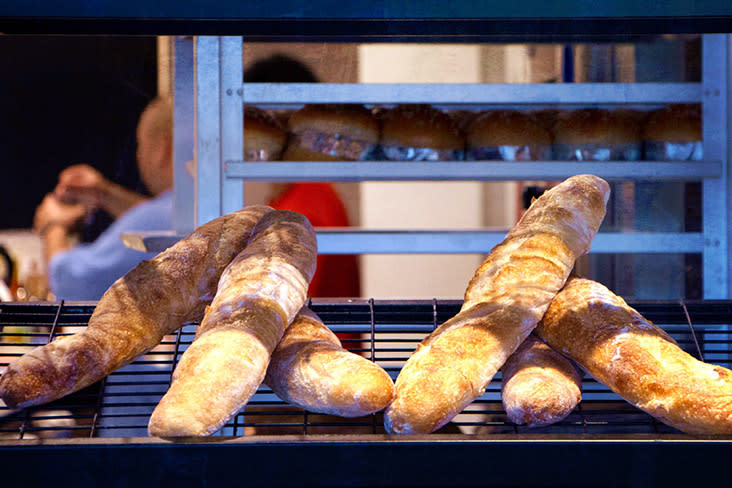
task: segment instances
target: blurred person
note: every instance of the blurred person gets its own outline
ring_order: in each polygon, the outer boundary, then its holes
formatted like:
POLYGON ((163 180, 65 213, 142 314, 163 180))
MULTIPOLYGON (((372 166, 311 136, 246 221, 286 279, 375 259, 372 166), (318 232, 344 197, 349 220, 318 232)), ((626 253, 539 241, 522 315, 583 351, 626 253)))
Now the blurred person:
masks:
POLYGON ((156 230, 172 228, 173 212, 172 109, 170 102, 157 97, 148 105, 140 116, 136 132, 137 146, 137 164, 141 178, 152 197, 143 196, 105 179, 100 172, 87 165, 74 165, 61 172, 57 186, 52 193, 47 194, 35 212, 33 227, 42 240, 50 290, 56 299, 73 300, 98 300, 114 281, 125 274, 141 261, 153 257, 156 253, 145 253, 127 248, 119 237, 123 232, 156 230), (114 222, 91 243, 73 244, 73 238, 92 210, 103 209, 115 218, 114 222))

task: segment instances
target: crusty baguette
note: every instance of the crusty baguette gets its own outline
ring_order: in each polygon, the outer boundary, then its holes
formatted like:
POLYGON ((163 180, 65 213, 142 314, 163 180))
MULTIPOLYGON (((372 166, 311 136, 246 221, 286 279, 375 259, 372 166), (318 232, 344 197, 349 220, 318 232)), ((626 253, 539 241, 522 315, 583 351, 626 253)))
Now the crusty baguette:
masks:
POLYGON ((12 408, 22 408, 52 401, 91 384, 130 362, 159 343, 165 335, 171 333, 190 320, 200 320, 204 310, 214 295, 219 277, 231 260, 245 247, 255 223, 272 208, 265 206, 251 206, 242 210, 223 216, 203 225, 186 237, 152 259, 142 262, 110 286, 99 301, 89 321, 88 327, 76 334, 61 338, 29 352, 12 363, 0 379, 0 397, 12 408))
POLYGON ((555 349, 572 358, 595 379, 607 386, 630 403, 643 410, 659 420, 684 432, 696 434, 732 434, 732 371, 722 367, 702 362, 685 352, 662 330, 647 320, 604 286, 594 281, 572 277, 553 301, 535 332, 555 349))
POLYGON ((560 421, 567 417, 581 400, 582 382, 582 375, 571 361, 531 334, 507 360, 502 369, 502 403, 510 421, 531 427, 546 426, 560 421))
POLYGON ((221 276, 217 292, 200 325, 193 342, 183 354, 174 372, 171 385, 151 415, 148 428, 151 435, 162 437, 180 437, 209 435, 217 431, 244 406, 263 381, 271 355, 286 329, 306 301, 308 286, 315 271, 317 248, 315 232, 307 219, 296 211, 276 210, 266 215, 256 224, 246 248, 234 259, 221 276))
POLYGON ((592 175, 580 175, 568 179, 553 188, 536 200, 502 242, 493 249, 469 283, 461 311, 424 339, 404 365, 395 383, 395 399, 385 411, 385 428, 394 433, 428 433, 441 427, 482 394, 492 377, 535 327, 554 296, 564 284, 578 256, 587 252, 604 216, 610 186, 605 181, 592 175))
POLYGON ((281 399, 311 412, 323 413, 345 417, 360 417, 382 410, 393 398, 393 381, 386 371, 378 365, 359 355, 350 352, 342 347, 339 339, 310 309, 304 307, 287 330, 274 352, 264 381, 281 399))

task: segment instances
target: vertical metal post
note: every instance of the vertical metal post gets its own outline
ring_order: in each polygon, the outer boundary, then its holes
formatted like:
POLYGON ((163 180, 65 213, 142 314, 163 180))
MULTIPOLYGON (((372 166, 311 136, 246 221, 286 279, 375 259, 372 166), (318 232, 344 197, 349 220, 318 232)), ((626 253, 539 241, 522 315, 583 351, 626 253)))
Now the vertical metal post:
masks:
POLYGON ((195 38, 194 51, 195 78, 194 85, 195 97, 195 159, 196 163, 195 204, 195 223, 197 227, 222 215, 222 169, 220 128, 221 124, 221 88, 220 77, 221 55, 221 41, 220 37, 203 36, 195 38))
POLYGON ((196 167, 196 186, 195 223, 199 226, 226 213, 240 209, 243 205, 243 184, 239 181, 225 179, 225 160, 242 160, 243 153, 242 89, 243 85, 241 37, 203 37, 196 37, 194 57, 195 69, 195 101, 196 147, 195 151, 196 167))
MULTIPOLYGON (((221 146, 222 168, 225 175, 225 166, 227 160, 243 160, 243 66, 242 37, 222 37, 221 42, 221 146)), ((240 179, 228 179, 224 177, 222 183, 222 213, 229 213, 240 209, 244 206, 243 183, 240 179)))
POLYGON ((730 127, 728 123, 729 104, 728 95, 730 87, 730 57, 729 36, 725 34, 704 34, 702 46, 702 83, 703 93, 702 104, 704 159, 722 162, 722 174, 720 178, 708 178, 702 182, 703 228, 704 237, 703 268, 703 291, 705 299, 714 299, 727 298, 730 287, 728 268, 728 261, 730 257, 728 246, 728 236, 729 230, 727 217, 732 200, 729 194, 728 173, 730 127))
POLYGON ((174 199, 173 228, 177 234, 187 234, 195 228, 195 218, 194 205, 195 201, 194 158, 194 76, 193 37, 176 37, 173 46, 174 63, 173 78, 173 96, 174 112, 173 116, 174 132, 173 152, 174 174, 174 199))

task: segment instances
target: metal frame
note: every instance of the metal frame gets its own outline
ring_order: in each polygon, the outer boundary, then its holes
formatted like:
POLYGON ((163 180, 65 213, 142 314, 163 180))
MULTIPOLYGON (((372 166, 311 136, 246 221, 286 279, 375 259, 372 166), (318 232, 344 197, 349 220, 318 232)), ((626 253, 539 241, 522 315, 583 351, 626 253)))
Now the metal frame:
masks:
MULTIPOLYGON (((243 181, 483 180, 488 181, 513 180, 562 179, 580 170, 574 162, 499 163, 449 162, 406 164, 381 161, 328 163, 314 162, 249 163, 241 161, 242 136, 241 113, 242 102, 261 105, 298 106, 304 103, 431 103, 438 106, 458 105, 462 108, 484 104, 525 107, 529 105, 642 105, 646 107, 671 103, 703 103, 704 163, 613 162, 603 163, 583 163, 581 170, 614 180, 694 180, 703 182, 703 232, 694 234, 600 234, 592 252, 637 253, 644 252, 700 252, 703 256, 704 278, 704 298, 728 298, 732 277, 727 269, 730 257, 727 217, 732 204, 728 171, 731 130, 727 120, 730 109, 730 36, 726 34, 704 34, 703 39, 703 77, 701 83, 673 83, 537 85, 458 85, 420 84, 242 84, 241 37, 195 37, 194 65, 195 72, 197 185, 195 192, 195 219, 191 220, 183 207, 176 206, 176 233, 186 230, 244 205, 243 181)), ((334 232, 318 229, 319 249, 325 253, 485 253, 500 240, 501 232, 482 230, 462 232, 450 231, 388 231, 354 230, 334 232)), ((185 187, 176 188, 176 202, 190 198, 185 187)), ((153 241, 149 234, 134 241, 140 246, 153 241)), ((176 81, 179 69, 189 69, 186 62, 176 62, 176 81)), ((187 108, 176 103, 176 113, 187 108)), ((163 242, 176 237, 164 236, 163 242)), ((176 126, 176 138, 182 135, 176 126)))

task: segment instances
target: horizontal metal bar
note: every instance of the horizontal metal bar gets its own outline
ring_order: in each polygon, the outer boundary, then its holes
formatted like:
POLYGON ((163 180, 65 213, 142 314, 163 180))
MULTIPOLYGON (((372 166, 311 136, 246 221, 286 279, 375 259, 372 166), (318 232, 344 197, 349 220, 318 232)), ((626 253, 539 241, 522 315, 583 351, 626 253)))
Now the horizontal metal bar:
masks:
POLYGON ((430 103, 434 105, 465 104, 493 105, 500 104, 515 104, 525 106, 564 104, 587 104, 595 106, 602 104, 638 104, 701 103, 702 93, 701 83, 588 83, 554 84, 360 84, 244 83, 244 103, 262 104, 349 103, 380 104, 413 103, 430 103))
MULTIPOLYGON (((428 254, 433 253, 480 254, 487 253, 504 239, 507 230, 420 230, 410 231, 368 230, 350 231, 339 229, 318 229, 318 248, 320 253, 327 254, 353 253, 358 254, 428 254)), ((593 240, 591 251, 597 253, 698 253, 702 252, 704 244, 702 235, 697 233, 601 233, 593 240)))
POLYGON ((689 181, 710 178, 719 178, 722 173, 722 164, 716 161, 702 162, 621 162, 617 161, 599 162, 557 161, 517 162, 472 161, 408 162, 373 161, 338 162, 257 162, 227 161, 225 167, 225 177, 252 181, 466 181, 561 180, 579 173, 592 174, 611 180, 646 180, 659 181, 682 180, 689 181))
MULTIPOLYGON (((351 228, 345 229, 317 228, 318 251, 323 254, 486 254, 505 237, 507 230, 378 230, 351 228)), ((591 252, 600 253, 701 253, 704 248, 703 235, 698 233, 639 233, 599 233, 592 244, 591 252)), ((150 232, 132 232, 123 234, 122 239, 126 246, 141 251, 159 252, 174 244, 184 236, 171 231, 150 232)))

